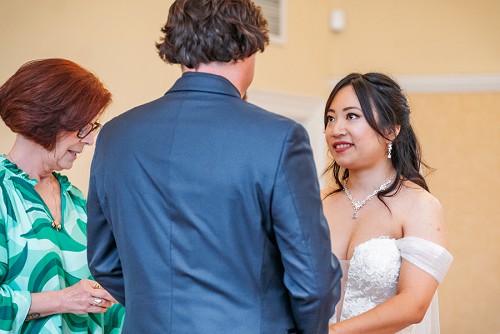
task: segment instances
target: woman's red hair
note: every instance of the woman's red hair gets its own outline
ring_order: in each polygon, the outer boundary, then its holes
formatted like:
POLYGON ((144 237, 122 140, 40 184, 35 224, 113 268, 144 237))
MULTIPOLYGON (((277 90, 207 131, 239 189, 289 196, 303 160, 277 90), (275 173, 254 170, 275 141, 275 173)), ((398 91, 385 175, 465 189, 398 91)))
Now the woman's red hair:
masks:
POLYGON ((59 134, 65 131, 77 131, 89 123, 111 103, 111 94, 96 76, 74 62, 64 59, 44 59, 31 61, 21 66, 15 74, 6 81, 0 89, 0 116, 8 127, 14 132, 34 141, 48 150, 52 150, 55 146, 59 134))

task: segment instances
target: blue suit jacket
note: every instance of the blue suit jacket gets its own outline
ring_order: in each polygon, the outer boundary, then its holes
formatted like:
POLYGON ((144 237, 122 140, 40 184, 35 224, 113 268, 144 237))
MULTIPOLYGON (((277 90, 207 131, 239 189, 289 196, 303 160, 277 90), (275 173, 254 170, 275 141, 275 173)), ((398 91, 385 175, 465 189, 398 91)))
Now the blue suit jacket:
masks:
POLYGON ((88 258, 92 274, 114 297, 126 306, 124 333, 176 333, 326 333, 328 321, 339 298, 341 274, 337 259, 331 255, 328 227, 323 216, 316 173, 308 138, 303 127, 288 119, 268 112, 241 99, 238 90, 224 77, 203 73, 185 73, 163 97, 118 116, 105 125, 99 136, 92 165, 88 204, 88 258))

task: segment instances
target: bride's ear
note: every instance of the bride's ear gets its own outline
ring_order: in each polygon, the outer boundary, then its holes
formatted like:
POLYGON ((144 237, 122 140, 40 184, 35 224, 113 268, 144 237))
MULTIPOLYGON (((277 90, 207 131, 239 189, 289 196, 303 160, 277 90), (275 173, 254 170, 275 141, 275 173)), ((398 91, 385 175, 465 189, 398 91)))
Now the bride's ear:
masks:
POLYGON ((400 131, 401 126, 399 125, 395 125, 393 129, 388 130, 386 133, 386 138, 390 140, 391 142, 395 140, 398 135, 400 131))

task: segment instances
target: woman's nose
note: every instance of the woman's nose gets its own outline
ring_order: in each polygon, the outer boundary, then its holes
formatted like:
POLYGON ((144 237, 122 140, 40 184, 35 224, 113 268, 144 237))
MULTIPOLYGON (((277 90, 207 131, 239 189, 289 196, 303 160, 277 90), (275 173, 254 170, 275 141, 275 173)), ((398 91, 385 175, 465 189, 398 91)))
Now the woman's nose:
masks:
POLYGON ((91 146, 93 145, 95 141, 94 132, 90 132, 88 135, 81 139, 81 142, 87 145, 91 146))
POLYGON ((344 124, 341 120, 336 120, 336 121, 329 124, 326 131, 329 136, 336 137, 342 136, 346 134, 346 130, 344 124))

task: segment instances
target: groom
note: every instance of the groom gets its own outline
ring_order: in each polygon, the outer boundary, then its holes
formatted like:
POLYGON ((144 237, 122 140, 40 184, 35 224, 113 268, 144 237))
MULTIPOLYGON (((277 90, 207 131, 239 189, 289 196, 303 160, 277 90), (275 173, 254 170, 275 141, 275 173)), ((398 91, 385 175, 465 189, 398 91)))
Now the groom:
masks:
POLYGON ((169 63, 181 65, 182 76, 163 97, 133 109, 107 123, 99 137, 92 166, 88 205, 88 255, 90 268, 95 279, 127 308, 123 333, 326 333, 328 321, 339 298, 341 274, 337 259, 331 256, 328 227, 323 216, 315 168, 307 134, 303 127, 288 119, 268 112, 242 99, 253 79, 256 54, 268 44, 267 23, 260 9, 250 0, 177 0, 171 6, 161 41, 157 46, 162 59, 169 63))

